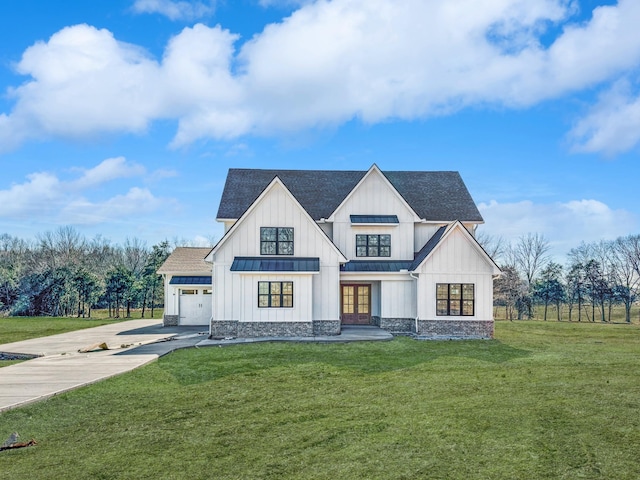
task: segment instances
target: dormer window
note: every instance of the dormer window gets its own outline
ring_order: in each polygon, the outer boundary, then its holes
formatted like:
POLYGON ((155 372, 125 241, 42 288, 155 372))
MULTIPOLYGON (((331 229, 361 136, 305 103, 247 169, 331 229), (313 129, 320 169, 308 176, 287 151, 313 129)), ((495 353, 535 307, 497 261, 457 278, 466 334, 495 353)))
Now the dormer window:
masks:
POLYGON ((294 229, 290 227, 260 227, 260 251, 261 255, 294 255, 294 229))
POLYGON ((391 235, 387 234, 358 234, 356 237, 356 257, 390 257, 391 255, 390 251, 391 247, 391 235))

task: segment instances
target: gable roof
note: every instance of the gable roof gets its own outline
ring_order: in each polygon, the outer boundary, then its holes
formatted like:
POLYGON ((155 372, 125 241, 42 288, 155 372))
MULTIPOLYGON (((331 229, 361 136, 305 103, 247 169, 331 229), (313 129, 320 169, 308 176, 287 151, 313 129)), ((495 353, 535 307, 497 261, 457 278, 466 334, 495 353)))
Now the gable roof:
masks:
MULTIPOLYGON (((316 221, 329 218, 354 188, 369 171, 314 170, 273 170, 251 169, 229 169, 217 216, 218 219, 238 219, 260 195, 273 179, 277 176, 312 218, 316 221)), ((425 221, 451 221, 458 219, 464 222, 484 222, 458 171, 385 171, 381 172, 412 209, 425 221)))
POLYGON ((500 274, 501 270, 492 258, 486 252, 477 240, 460 221, 457 220, 448 225, 440 227, 432 237, 416 256, 409 269, 411 271, 416 271, 439 245, 443 244, 445 239, 455 230, 459 230, 468 238, 475 249, 492 267, 494 276, 500 274))
MULTIPOLYGON (((232 235, 239 227, 243 220, 249 216, 251 212, 269 192, 273 188, 280 185, 295 205, 300 208, 303 214, 310 222, 316 230, 328 243, 338 256, 342 262, 346 262, 347 260, 339 249, 308 213, 280 178, 276 174, 269 182, 259 193, 257 197, 251 201, 232 226, 223 236, 220 240, 206 256, 206 260, 211 260, 213 256, 232 235)), ((228 189, 225 184, 225 191, 228 189)), ((236 218, 234 217, 224 217, 227 218, 236 218)))
POLYGON ((204 259, 211 250, 211 247, 176 247, 173 251, 157 271, 158 274, 178 272, 185 273, 192 273, 207 272, 211 270, 211 265, 205 262, 204 259))
POLYGON ((426 258, 434 249, 438 244, 443 236, 448 226, 441 226, 436 232, 422 248, 417 254, 414 260, 408 270, 414 271, 426 258))

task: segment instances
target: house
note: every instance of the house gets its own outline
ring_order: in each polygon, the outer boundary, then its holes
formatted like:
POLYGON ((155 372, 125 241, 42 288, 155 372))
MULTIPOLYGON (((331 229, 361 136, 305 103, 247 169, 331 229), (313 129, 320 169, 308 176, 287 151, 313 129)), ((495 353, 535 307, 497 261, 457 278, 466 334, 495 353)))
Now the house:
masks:
POLYGON ((216 218, 225 225, 225 233, 213 249, 176 249, 159 270, 165 277, 165 324, 207 324, 212 337, 242 337, 339 335, 343 324, 376 325, 391 332, 430 338, 491 338, 493 334, 493 278, 501 271, 475 239, 476 226, 484 222, 458 172, 382 171, 374 164, 368 171, 333 171, 230 169, 216 218))

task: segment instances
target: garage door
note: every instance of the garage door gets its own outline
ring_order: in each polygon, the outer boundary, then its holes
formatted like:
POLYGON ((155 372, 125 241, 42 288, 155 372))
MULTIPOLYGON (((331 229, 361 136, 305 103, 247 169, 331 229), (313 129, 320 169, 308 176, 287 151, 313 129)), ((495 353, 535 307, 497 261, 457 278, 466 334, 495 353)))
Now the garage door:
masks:
POLYGON ((193 288, 188 288, 184 289, 180 289, 179 300, 179 325, 208 325, 211 316, 212 306, 211 289, 193 288))

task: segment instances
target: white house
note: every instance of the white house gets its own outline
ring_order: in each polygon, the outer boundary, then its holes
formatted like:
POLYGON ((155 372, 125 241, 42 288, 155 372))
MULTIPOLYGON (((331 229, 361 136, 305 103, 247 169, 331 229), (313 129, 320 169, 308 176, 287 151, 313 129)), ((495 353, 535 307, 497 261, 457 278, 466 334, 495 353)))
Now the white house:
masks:
POLYGON ((493 334, 492 283, 500 270, 474 238, 475 229, 483 220, 458 172, 381 171, 375 164, 367 171, 331 171, 230 169, 216 218, 225 225, 225 234, 213 249, 176 249, 159 270, 165 277, 165 324, 200 324, 209 326, 211 337, 301 336, 338 335, 345 324, 376 325, 393 333, 435 338, 490 338, 493 334))

